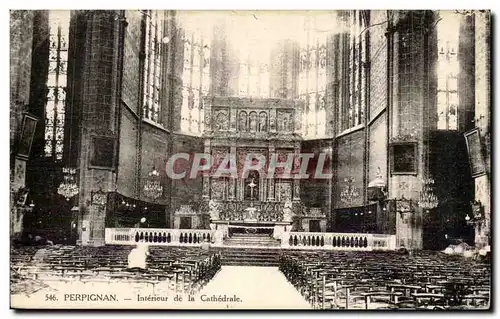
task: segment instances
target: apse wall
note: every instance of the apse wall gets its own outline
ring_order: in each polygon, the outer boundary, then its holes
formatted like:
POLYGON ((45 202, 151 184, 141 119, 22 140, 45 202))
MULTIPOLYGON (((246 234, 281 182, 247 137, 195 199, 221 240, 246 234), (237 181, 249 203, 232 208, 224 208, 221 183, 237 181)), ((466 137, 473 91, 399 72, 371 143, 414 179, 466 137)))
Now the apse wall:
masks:
MULTIPOLYGON (((171 186, 171 202, 169 211, 171 215, 182 205, 190 205, 195 210, 197 210, 202 198, 202 185, 203 185, 201 176, 194 179, 189 178, 191 165, 190 162, 183 160, 177 160, 175 164, 175 173, 186 172, 186 177, 182 179, 169 179, 171 186)), ((203 138, 179 134, 174 134, 172 137, 172 154, 186 153, 191 155, 195 153, 204 153, 204 142, 203 138)))
POLYGON ((364 161, 365 151, 364 130, 360 130, 340 137, 336 140, 337 155, 334 160, 335 177, 337 181, 335 191, 335 208, 358 207, 364 205, 364 161), (356 188, 359 193, 359 196, 349 201, 341 201, 341 192, 348 186, 352 186, 356 188))
MULTIPOLYGON (((318 179, 312 178, 316 168, 315 164, 320 153, 328 153, 327 159, 325 162, 325 171, 332 173, 332 167, 331 169, 332 161, 331 155, 332 143, 333 143, 331 139, 326 139, 324 140, 315 140, 303 141, 301 147, 301 152, 304 154, 314 154, 316 158, 310 160, 308 172, 306 173, 310 174, 310 178, 301 180, 301 202, 307 207, 321 208, 326 214, 328 216, 331 209, 331 187, 332 179, 318 179)), ((333 174, 337 173, 334 170, 333 174)))

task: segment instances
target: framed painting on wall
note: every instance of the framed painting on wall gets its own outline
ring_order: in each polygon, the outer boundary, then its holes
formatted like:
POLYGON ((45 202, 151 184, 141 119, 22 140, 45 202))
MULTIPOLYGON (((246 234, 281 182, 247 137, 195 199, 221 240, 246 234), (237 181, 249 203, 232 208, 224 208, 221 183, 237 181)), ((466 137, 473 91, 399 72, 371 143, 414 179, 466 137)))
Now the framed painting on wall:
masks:
POLYGON ((486 168, 483 156, 479 130, 480 129, 476 128, 470 131, 469 131, 464 134, 466 142, 469 161, 471 172, 473 178, 481 176, 486 173, 486 168))
POLYGON ((418 164, 417 157, 418 151, 416 142, 396 142, 390 144, 390 160, 391 174, 396 175, 417 175, 418 167, 417 162, 418 164))
POLYGON ((17 154, 16 154, 18 158, 27 160, 30 154, 32 143, 38 120, 38 118, 30 114, 26 113, 23 116, 21 133, 17 150, 17 154))
POLYGON ((115 140, 113 137, 103 136, 91 136, 90 168, 93 168, 109 169, 114 167, 115 140))

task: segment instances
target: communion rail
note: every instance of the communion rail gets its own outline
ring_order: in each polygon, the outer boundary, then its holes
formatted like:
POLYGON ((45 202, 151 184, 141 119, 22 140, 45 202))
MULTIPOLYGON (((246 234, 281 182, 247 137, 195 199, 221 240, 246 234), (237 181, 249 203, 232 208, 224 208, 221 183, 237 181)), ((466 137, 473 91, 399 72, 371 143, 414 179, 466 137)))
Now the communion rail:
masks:
POLYGON ((181 245, 190 246, 199 246, 206 240, 209 242, 213 241, 214 237, 214 231, 210 230, 188 229, 166 229, 144 228, 105 228, 105 243, 113 245, 134 245, 140 243, 155 245, 166 245, 177 246, 181 245))
POLYGON ((354 233, 335 233, 313 232, 290 232, 289 235, 282 238, 281 247, 286 248, 315 250, 313 249, 342 250, 363 251, 382 250, 396 250, 396 235, 380 234, 354 233), (285 240, 287 236, 289 240, 285 240))
MULTIPOLYGON (((396 250, 396 244, 395 235, 358 233, 335 233, 313 232, 289 232, 281 235, 281 245, 277 248, 290 249, 319 250, 338 250, 361 251, 384 250, 396 250)), ((144 228, 105 228, 105 243, 111 245, 135 245, 139 243, 143 243, 151 245, 174 246, 200 246, 205 240, 213 243, 217 246, 222 246, 223 242, 217 239, 216 231, 212 230, 188 229, 166 229, 144 228)))

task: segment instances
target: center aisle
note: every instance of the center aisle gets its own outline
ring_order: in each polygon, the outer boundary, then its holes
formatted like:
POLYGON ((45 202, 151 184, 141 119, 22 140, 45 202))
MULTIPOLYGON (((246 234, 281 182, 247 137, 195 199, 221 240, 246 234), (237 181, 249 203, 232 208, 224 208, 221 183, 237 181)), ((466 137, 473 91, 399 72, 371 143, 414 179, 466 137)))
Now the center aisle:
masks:
POLYGON ((311 309, 311 307, 295 288, 291 285, 277 267, 235 266, 223 266, 219 273, 203 288, 197 299, 204 301, 202 306, 212 309, 218 308, 249 309, 311 309), (227 301, 223 301, 224 295, 227 301))

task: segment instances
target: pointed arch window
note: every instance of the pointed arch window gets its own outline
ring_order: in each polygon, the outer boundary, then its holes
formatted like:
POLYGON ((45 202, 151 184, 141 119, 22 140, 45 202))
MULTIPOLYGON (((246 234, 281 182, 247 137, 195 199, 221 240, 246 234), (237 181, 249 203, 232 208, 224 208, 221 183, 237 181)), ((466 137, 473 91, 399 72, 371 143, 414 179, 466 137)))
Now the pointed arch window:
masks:
MULTIPOLYGON (((311 137, 324 136, 326 132, 325 111, 325 100, 327 80, 327 56, 326 36, 320 25, 324 24, 325 17, 319 16, 312 16, 306 18, 304 22, 305 35, 302 41, 302 46, 299 53, 299 61, 298 88, 299 98, 304 101, 305 105, 303 120, 303 132, 306 137, 311 137)), ((331 21, 327 17, 325 21, 331 21)))
POLYGON ((354 127, 363 123, 365 114, 364 95, 366 80, 366 71, 363 64, 366 54, 366 44, 364 38, 360 33, 365 28, 362 16, 362 12, 358 10, 350 11, 349 20, 348 18, 350 33, 349 31, 348 64, 348 72, 347 76, 348 80, 348 102, 344 111, 343 129, 345 130, 354 127))
POLYGON ((186 13, 180 17, 181 23, 180 35, 182 39, 183 56, 182 87, 181 122, 180 128, 183 132, 195 134, 200 134, 204 129, 204 121, 203 98, 208 95, 210 83, 210 69, 211 39, 210 26, 199 24, 199 18, 186 13))
POLYGON ((49 13, 49 65, 47 87, 47 102, 45 110, 45 139, 44 152, 46 157, 51 157, 57 160, 62 160, 64 135, 65 113, 67 85, 68 44, 69 36, 69 31, 70 11, 51 10, 49 13))
POLYGON ((143 114, 144 118, 160 124, 160 114, 161 108, 160 99, 161 85, 162 63, 162 48, 165 16, 166 14, 164 11, 152 10, 143 11, 145 19, 144 42, 145 48, 143 92, 143 114))
POLYGON ((459 70, 458 53, 458 48, 459 22, 458 15, 452 12, 440 12, 441 20, 437 25, 438 44, 437 79, 437 114, 438 118, 437 127, 440 130, 458 130, 458 105, 459 101, 458 94, 458 74, 459 70))

